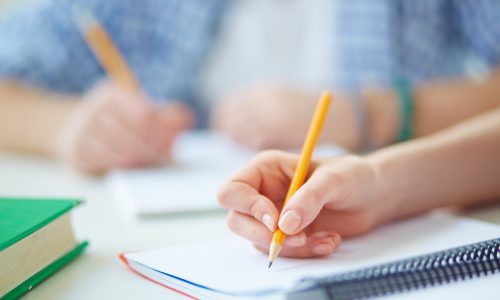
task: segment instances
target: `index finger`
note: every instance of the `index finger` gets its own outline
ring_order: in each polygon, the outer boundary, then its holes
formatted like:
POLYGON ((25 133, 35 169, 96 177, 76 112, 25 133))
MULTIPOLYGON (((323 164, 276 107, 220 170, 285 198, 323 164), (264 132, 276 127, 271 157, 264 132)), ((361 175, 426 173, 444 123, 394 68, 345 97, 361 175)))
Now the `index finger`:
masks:
POLYGON ((274 231, 277 225, 276 225, 279 213, 272 201, 259 193, 255 188, 243 182, 237 181, 231 181, 223 185, 222 185, 218 192, 218 199, 220 204, 224 207, 228 209, 252 216, 264 224, 269 230, 274 231))
POLYGON ((258 220, 262 221, 269 229, 274 230, 281 207, 289 184, 289 179, 293 173, 293 169, 296 162, 296 157, 290 154, 278 151, 265 151, 258 155, 246 166, 236 173, 229 182, 221 186, 218 193, 218 199, 220 204, 224 207, 252 216, 258 220))

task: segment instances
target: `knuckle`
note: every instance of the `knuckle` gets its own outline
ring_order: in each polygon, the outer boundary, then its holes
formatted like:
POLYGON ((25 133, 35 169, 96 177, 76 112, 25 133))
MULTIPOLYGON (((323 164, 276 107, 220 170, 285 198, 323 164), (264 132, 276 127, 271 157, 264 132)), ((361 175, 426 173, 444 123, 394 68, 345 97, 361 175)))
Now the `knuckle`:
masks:
POLYGON ((336 188, 344 188, 349 185, 352 180, 351 179, 352 175, 348 172, 341 171, 337 170, 325 170, 325 174, 329 185, 336 188))
POLYGON ((336 186, 343 186, 348 180, 348 175, 344 172, 337 170, 325 170, 324 172, 329 183, 336 186))
POLYGON ((319 187, 305 187, 304 190, 304 195, 307 195, 307 201, 299 201, 302 203, 307 202, 309 207, 310 206, 317 207, 322 205, 322 194, 319 187))
POLYGON ((225 208, 229 208, 229 201, 228 201, 231 196, 232 192, 232 188, 230 183, 226 183, 219 187, 218 191, 217 192, 217 198, 218 202, 221 206, 225 208))
POLYGON ((260 152, 254 157, 253 161, 257 162, 261 162, 266 161, 268 160, 273 150, 267 150, 265 151, 260 152))
POLYGON ((230 211, 227 218, 227 224, 229 228, 232 232, 237 233, 239 232, 239 228, 238 223, 239 225, 237 213, 233 211, 230 211))
POLYGON ((323 175, 326 180, 324 182, 325 188, 330 189, 335 189, 336 193, 334 194, 339 198, 335 200, 342 200, 348 198, 351 194, 354 188, 354 184, 353 175, 352 171, 348 170, 341 170, 337 169, 333 170, 329 170, 323 170, 323 175))
POLYGON ((266 150, 261 152, 255 156, 254 161, 260 163, 265 163, 269 161, 273 161, 274 160, 283 154, 285 152, 278 150, 266 150))
POLYGON ((255 201, 250 210, 250 214, 255 218, 258 220, 261 220, 263 213, 265 205, 265 204, 264 200, 260 199, 259 199, 255 201))

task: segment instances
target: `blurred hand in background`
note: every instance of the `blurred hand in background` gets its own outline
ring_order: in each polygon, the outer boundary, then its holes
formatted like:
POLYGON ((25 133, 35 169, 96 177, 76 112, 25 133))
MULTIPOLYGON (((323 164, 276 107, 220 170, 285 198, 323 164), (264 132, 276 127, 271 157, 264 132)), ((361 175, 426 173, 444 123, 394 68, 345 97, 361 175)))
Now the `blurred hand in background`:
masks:
POLYGON ((56 155, 82 171, 92 173, 101 173, 116 168, 125 168, 147 166, 161 163, 169 158, 171 145, 175 137, 182 131, 190 127, 193 121, 193 115, 186 105, 179 103, 175 103, 160 105, 154 104, 143 96, 135 96, 124 92, 108 81, 99 84, 85 94, 82 100, 75 107, 65 123, 57 140, 56 155))
POLYGON ((193 113, 182 103, 157 104, 143 96, 136 96, 125 93, 108 81, 100 83, 81 96, 50 92, 11 81, 0 84, 0 148, 5 148, 17 152, 34 153, 49 157, 61 159, 83 172, 97 174, 116 168, 140 167, 160 163, 169 157, 171 144, 176 136, 182 131, 190 127, 193 122, 193 113))
MULTIPOLYGON (((227 94, 216 104, 211 117, 211 123, 213 127, 244 145, 257 149, 267 149, 271 148, 288 149, 301 147, 307 132, 320 93, 306 92, 292 87, 269 84, 264 84, 240 90, 227 94)), ((358 141, 357 132, 349 103, 342 97, 335 96, 332 108, 328 114, 322 134, 320 142, 336 143, 351 149, 355 147, 358 141)))

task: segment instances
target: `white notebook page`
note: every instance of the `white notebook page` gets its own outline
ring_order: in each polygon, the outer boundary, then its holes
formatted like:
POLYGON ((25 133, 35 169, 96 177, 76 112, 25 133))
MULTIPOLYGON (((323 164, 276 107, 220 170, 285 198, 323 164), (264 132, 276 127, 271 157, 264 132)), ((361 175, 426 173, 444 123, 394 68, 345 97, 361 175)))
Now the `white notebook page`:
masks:
POLYGON ((234 295, 254 295, 260 292, 285 289, 301 277, 323 275, 342 272, 421 254, 437 251, 465 244, 498 237, 500 236, 500 226, 438 213, 433 213, 424 216, 388 225, 361 237, 344 241, 338 250, 330 257, 318 259, 294 259, 278 258, 271 269, 267 269, 267 256, 257 251, 247 242, 235 237, 224 240, 208 241, 125 255, 130 262, 136 262, 144 266, 143 272, 148 272, 150 276, 157 276, 156 280, 168 285, 172 284, 196 295, 214 295, 208 289, 214 290, 222 296, 225 292, 234 295))

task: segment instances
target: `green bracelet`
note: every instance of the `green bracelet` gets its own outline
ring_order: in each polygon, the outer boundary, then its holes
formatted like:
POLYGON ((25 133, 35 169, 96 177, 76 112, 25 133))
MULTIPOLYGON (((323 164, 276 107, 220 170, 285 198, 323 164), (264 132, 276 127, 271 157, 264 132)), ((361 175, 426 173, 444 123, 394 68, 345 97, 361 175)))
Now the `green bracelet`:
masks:
POLYGON ((414 112, 413 101, 413 97, 411 83, 407 80, 403 78, 400 78, 395 81, 394 86, 398 94, 398 98, 400 103, 401 111, 401 121, 400 128, 397 139, 397 142, 401 142, 406 141, 412 138, 413 134, 413 116, 414 112))

